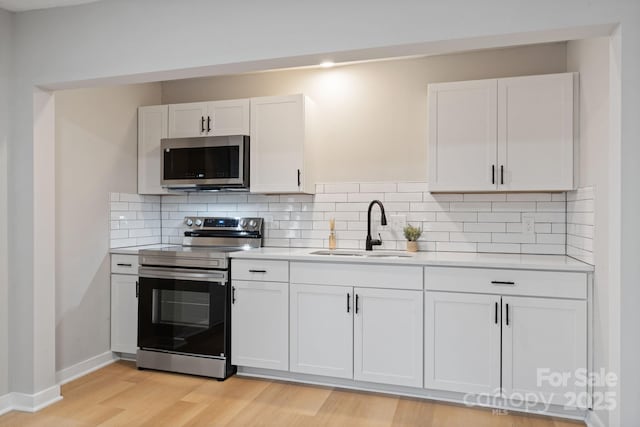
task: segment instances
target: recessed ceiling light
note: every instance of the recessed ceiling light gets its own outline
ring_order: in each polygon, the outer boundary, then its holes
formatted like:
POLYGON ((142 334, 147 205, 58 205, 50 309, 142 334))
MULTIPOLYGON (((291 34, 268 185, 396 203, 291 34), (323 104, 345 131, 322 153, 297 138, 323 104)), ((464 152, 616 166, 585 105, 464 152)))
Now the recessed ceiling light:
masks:
POLYGON ((332 61, 324 61, 319 65, 323 68, 329 68, 334 66, 336 64, 332 61))

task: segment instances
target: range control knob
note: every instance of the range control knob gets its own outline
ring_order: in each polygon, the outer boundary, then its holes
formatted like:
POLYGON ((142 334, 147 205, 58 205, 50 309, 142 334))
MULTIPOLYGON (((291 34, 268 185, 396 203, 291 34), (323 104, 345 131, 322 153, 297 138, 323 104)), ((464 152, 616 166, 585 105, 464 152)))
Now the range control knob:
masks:
POLYGON ((243 229, 246 228, 247 223, 245 223, 247 222, 243 219, 239 221, 239 227, 243 229))
POLYGON ((195 225, 199 227, 200 226, 202 225, 202 220, 200 219, 196 219, 195 221, 195 225))
POLYGON ((193 223, 192 219, 187 219, 186 218, 185 223, 188 226, 192 226, 193 224, 193 223))
POLYGON ((250 220, 249 223, 249 227, 251 228, 255 228, 257 226, 257 222, 254 220, 250 220))

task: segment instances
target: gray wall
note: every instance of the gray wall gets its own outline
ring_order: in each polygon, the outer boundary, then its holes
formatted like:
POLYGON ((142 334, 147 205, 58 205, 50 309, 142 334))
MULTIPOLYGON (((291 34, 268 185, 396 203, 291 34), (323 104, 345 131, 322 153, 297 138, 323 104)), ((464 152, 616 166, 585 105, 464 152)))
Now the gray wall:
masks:
MULTIPOLYGON (((608 189, 610 174, 616 172, 609 168, 609 151, 611 145, 609 139, 609 38, 596 38, 569 42, 567 46, 567 70, 579 72, 580 86, 579 114, 580 120, 580 168, 579 187, 593 186, 595 190, 595 218, 594 255, 595 270, 594 277, 594 320, 593 324, 594 352, 594 367, 596 371, 603 369, 609 372, 612 368, 611 341, 611 295, 609 247, 610 243, 609 213, 610 201, 608 189)), ((608 424, 608 412, 600 410, 598 415, 608 424)), ((606 387, 597 387, 598 392, 613 392, 606 387)))
POLYGON ((21 327, 10 330, 11 385, 15 391, 33 392, 49 386, 55 379, 53 357, 54 314, 39 309, 51 303, 52 283, 46 280, 33 281, 34 273, 44 267, 32 261, 41 239, 32 231, 34 214, 45 196, 34 192, 33 102, 33 85, 127 75, 126 82, 165 80, 167 75, 161 71, 204 67, 188 77, 227 70, 248 71, 265 64, 283 65, 288 62, 277 58, 295 57, 298 64, 317 62, 330 51, 342 58, 373 57, 381 52, 400 54, 422 49, 442 52, 474 46, 495 47, 509 40, 530 43, 603 35, 611 23, 622 23, 614 39, 614 82, 623 94, 612 103, 621 112, 612 125, 612 138, 617 150, 613 158, 620 173, 612 183, 612 203, 620 208, 612 232, 617 259, 612 275, 620 278, 612 283, 621 324, 620 335, 611 343, 618 351, 621 378, 619 406, 611 424, 632 425, 640 416, 640 369, 637 364, 640 357, 640 310, 636 310, 640 295, 640 263, 636 262, 640 247, 640 225, 637 221, 640 200, 637 184, 640 180, 640 122, 636 117, 640 107, 640 8, 640 2, 625 0, 595 0, 586 4, 581 0, 524 2, 455 0, 447 2, 405 0, 375 4, 363 1, 304 2, 288 0, 265 2, 231 2, 196 0, 114 0, 73 7, 23 13, 16 16, 16 68, 14 109, 15 138, 11 139, 9 162, 9 241, 10 287, 9 296, 11 323, 21 327))
POLYGON ((10 73, 12 37, 13 14, 0 8, 0 397, 9 391, 8 376, 8 332, 9 328, 8 305, 7 246, 7 220, 6 216, 7 208, 7 145, 10 135, 9 128, 10 82, 10 73))
POLYGON ((162 84, 163 103, 191 102, 302 93, 314 100, 318 123, 314 130, 320 143, 314 150, 315 177, 317 182, 427 181, 427 87, 429 83, 447 81, 466 80, 564 72, 566 68, 566 43, 550 44, 478 51, 419 58, 361 63, 327 69, 315 68, 170 81, 162 84))
POLYGON ((60 91, 55 94, 56 150, 56 242, 56 372, 67 368, 110 350, 110 311, 109 212, 109 192, 137 193, 137 106, 160 104, 160 83, 149 83, 114 87, 60 91))

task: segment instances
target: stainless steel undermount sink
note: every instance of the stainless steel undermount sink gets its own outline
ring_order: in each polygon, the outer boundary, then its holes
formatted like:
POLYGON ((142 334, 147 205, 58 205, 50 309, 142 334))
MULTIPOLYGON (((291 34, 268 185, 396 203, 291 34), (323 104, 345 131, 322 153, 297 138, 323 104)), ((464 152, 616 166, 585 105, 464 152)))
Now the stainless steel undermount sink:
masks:
POLYGON ((411 255, 399 252, 365 251, 355 251, 333 250, 320 250, 309 253, 312 255, 335 256, 355 257, 378 258, 410 258, 413 256, 411 255))

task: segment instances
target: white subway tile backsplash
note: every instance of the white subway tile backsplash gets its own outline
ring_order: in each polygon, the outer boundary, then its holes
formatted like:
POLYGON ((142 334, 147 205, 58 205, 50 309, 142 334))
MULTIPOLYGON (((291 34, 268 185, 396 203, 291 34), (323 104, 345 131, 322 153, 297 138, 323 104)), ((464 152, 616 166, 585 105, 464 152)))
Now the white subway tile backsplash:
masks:
MULTIPOLYGON (((328 220, 335 219, 338 248, 364 248, 367 223, 367 210, 370 200, 377 199, 383 201, 387 215, 403 215, 407 223, 422 227, 425 232, 419 242, 420 250, 501 252, 518 253, 539 253, 548 248, 548 253, 565 253, 564 231, 566 227, 565 193, 542 193, 432 194, 428 192, 428 184, 423 182, 332 183, 316 184, 316 195, 193 194, 161 196, 161 208, 149 216, 136 216, 141 223, 135 225, 133 220, 113 221, 119 225, 124 222, 130 226, 126 229, 157 230, 149 221, 162 221, 162 242, 180 243, 182 234, 182 220, 187 214, 245 216, 252 215, 265 217, 265 246, 286 247, 328 247, 328 220), (536 223, 533 234, 522 234, 522 213, 532 214, 536 223)), ((384 249, 406 249, 406 243, 401 231, 379 226, 381 212, 376 207, 372 214, 372 234, 382 234, 384 249)), ((144 199, 125 202, 140 203, 155 208, 154 202, 144 199)), ((114 203, 124 202, 119 195, 111 198, 114 203)))
POLYGON ((349 193, 348 195, 347 202, 353 203, 354 202, 363 202, 368 203, 375 199, 383 201, 384 199, 384 193, 349 193))
POLYGON ((537 202, 537 212, 565 212, 567 208, 566 202, 537 202))
POLYGON ((397 190, 397 183, 390 183, 359 183, 359 193, 375 193, 396 192, 397 190))
POLYGON ((478 222, 495 222, 500 223, 517 222, 521 222, 521 212, 509 212, 507 213, 478 213, 478 222))
POLYGON ((552 193, 507 193, 507 201, 521 202, 532 201, 552 201, 552 193))
POLYGON ((536 212, 536 202, 529 202, 511 201, 509 202, 492 202, 492 210, 495 212, 536 212))
POLYGON ((536 238, 535 234, 513 233, 492 233, 492 241, 496 243, 536 243, 536 238))
POLYGON ((497 243, 478 243, 478 252, 497 253, 521 253, 521 244, 497 243))
POLYGON ((455 222, 455 221, 466 222, 477 222, 478 214, 475 212, 436 212, 436 220, 442 222, 446 222, 450 221, 455 222))
POLYGON ((522 253, 535 254, 546 254, 565 255, 566 250, 564 245, 550 244, 522 244, 521 249, 522 253))
POLYGON ((320 194, 316 194, 314 198, 314 203, 333 202, 347 202, 347 193, 322 193, 320 194))
POLYGON ((415 203, 410 203, 409 210, 411 211, 434 212, 449 211, 449 206, 450 204, 446 202, 444 203, 433 201, 428 202, 420 203, 417 202, 415 203))
POLYGON ((328 184, 324 184, 324 193, 355 193, 359 192, 359 184, 355 183, 330 183, 332 184, 326 183, 328 184))
POLYGON ((467 193, 463 195, 463 200, 466 202, 484 202, 491 201, 502 202, 506 201, 506 193, 467 193))
POLYGON ((450 202, 450 211, 471 212, 479 212, 477 211, 490 212, 492 209, 492 204, 489 202, 450 202))
POLYGON ((453 252, 477 252, 477 243, 449 242, 436 242, 436 251, 453 252))
POLYGON ((425 192, 423 195, 423 199, 426 203, 428 201, 439 202, 460 202, 464 200, 464 194, 451 194, 449 193, 445 194, 433 193, 429 193, 425 192))
POLYGON ((505 232, 506 226, 509 225, 501 222, 464 222, 464 232, 505 232))
POLYGON ((113 220, 134 220, 138 217, 135 211, 111 211, 110 216, 112 221, 113 220))
POLYGON ((461 232, 450 232, 449 237, 451 242, 492 242, 492 233, 483 233, 461 232))
POLYGON ((567 254, 589 264, 594 264, 593 244, 595 223, 595 187, 584 187, 567 193, 567 201, 566 244, 567 254))
POLYGON ((395 193, 384 193, 384 202, 420 202, 423 200, 423 196, 421 192, 413 193, 415 192, 399 192, 395 193))
POLYGON ((109 197, 111 201, 110 206, 110 216, 111 220, 110 231, 110 247, 114 248, 150 244, 154 244, 161 243, 161 219, 160 207, 161 200, 159 196, 147 196, 135 194, 119 193, 110 193, 109 197))
POLYGON ((401 193, 406 192, 428 192, 428 184, 421 182, 406 182, 402 183, 397 183, 397 191, 401 193))

